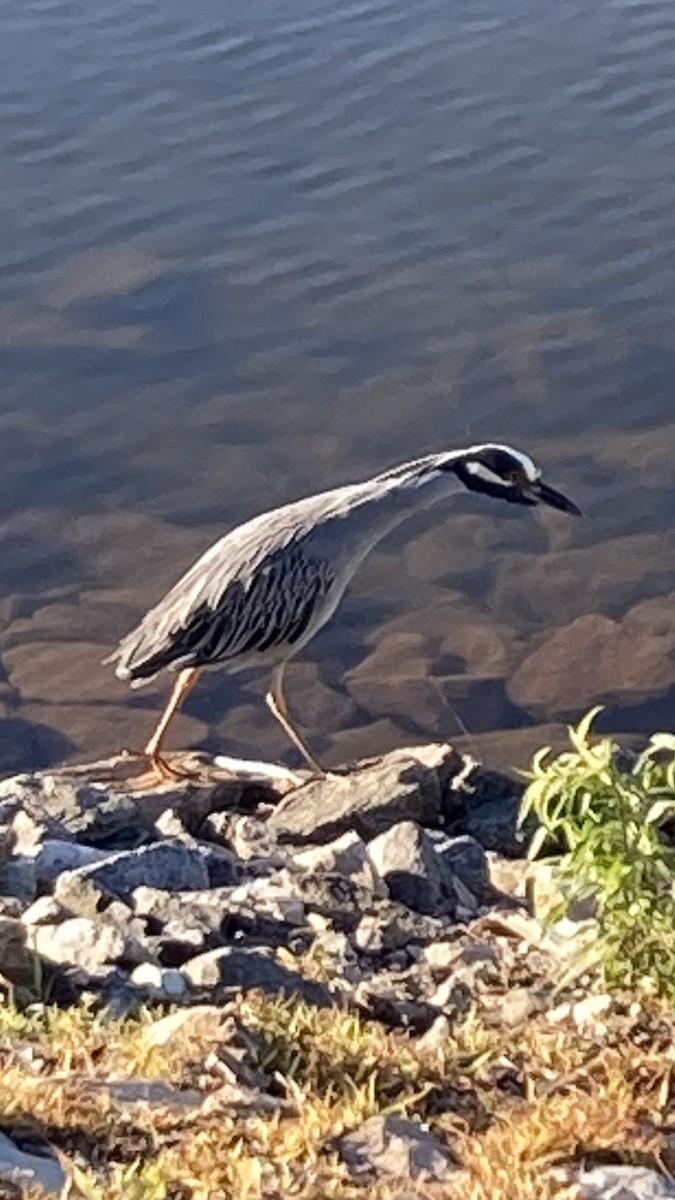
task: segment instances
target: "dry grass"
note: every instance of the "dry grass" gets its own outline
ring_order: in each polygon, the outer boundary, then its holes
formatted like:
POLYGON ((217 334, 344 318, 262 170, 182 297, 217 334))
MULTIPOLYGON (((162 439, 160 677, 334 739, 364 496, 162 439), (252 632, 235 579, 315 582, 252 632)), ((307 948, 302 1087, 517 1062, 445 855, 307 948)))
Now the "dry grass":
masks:
MULTIPOLYGON (((466 1200, 558 1200, 575 1195, 573 1187, 546 1172, 569 1162, 608 1160, 645 1162, 667 1171, 675 1162, 668 1138, 675 1116, 675 1014, 661 1007, 637 1014, 615 1012, 602 1034, 552 1028, 542 1016, 514 1036, 467 1022, 440 1046, 424 1049, 415 1039, 347 1014, 249 995, 230 1008, 221 1024, 209 1020, 157 1047, 149 1044, 150 1013, 132 1021, 104 1022, 86 1009, 59 1011, 38 1008, 28 1016, 0 1009, 0 1112, 5 1130, 29 1125, 58 1146, 73 1182, 72 1195, 97 1200, 347 1200, 410 1197, 417 1193, 409 1184, 381 1180, 362 1187, 351 1182, 334 1149, 334 1139, 375 1113, 394 1109, 423 1117, 463 1166, 456 1193, 466 1200), (197 1091, 204 1102, 186 1108, 119 1104, 105 1091, 91 1092, 91 1080, 154 1078, 197 1091), (218 1068, 225 1051, 241 1060, 283 1104, 279 1111, 242 1115, 220 1101, 224 1075, 218 1068)), ((453 1196, 451 1187, 420 1182, 419 1197, 453 1196)))

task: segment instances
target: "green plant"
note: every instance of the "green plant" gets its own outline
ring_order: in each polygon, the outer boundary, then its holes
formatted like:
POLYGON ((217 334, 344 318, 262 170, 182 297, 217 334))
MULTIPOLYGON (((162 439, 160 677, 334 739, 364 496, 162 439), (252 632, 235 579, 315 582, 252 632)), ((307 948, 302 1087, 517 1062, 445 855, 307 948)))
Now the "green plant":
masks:
POLYGON ((565 904, 593 897, 600 927, 599 956, 607 982, 633 986, 646 983, 660 993, 675 995, 675 849, 663 832, 664 823, 675 817, 675 734, 654 733, 645 751, 630 763, 609 738, 591 741, 590 728, 600 709, 595 707, 569 734, 573 749, 547 762, 549 747, 535 755, 521 809, 521 822, 533 812, 540 822, 531 841, 528 856, 535 859, 549 839, 563 847, 556 866, 565 904))

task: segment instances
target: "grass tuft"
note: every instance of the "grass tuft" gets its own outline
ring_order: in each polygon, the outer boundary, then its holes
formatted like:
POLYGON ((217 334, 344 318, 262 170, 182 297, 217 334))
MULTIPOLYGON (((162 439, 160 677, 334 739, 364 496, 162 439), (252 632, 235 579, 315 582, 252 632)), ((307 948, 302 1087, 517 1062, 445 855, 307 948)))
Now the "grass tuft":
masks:
POLYGON ((600 927, 595 956, 608 984, 649 990, 675 997, 675 850, 666 828, 675 821, 675 734, 654 734, 646 750, 631 762, 610 739, 592 740, 590 731, 597 707, 569 732, 573 748, 550 761, 548 749, 536 755, 522 804, 521 820, 534 812, 541 823, 530 844, 529 856, 536 859, 546 842, 561 846, 562 854, 553 861, 564 898, 562 908, 549 914, 553 920, 574 902, 594 899, 600 927))

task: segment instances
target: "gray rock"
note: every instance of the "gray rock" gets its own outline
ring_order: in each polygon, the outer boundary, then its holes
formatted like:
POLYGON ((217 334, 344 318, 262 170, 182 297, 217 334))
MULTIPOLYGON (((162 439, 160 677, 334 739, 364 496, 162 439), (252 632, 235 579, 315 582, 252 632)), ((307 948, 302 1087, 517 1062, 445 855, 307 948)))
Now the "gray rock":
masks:
POLYGON ((483 896, 492 896, 488 859, 483 846, 474 838, 467 835, 456 837, 446 837, 433 834, 434 851, 442 860, 446 869, 455 877, 459 879, 472 894, 479 899, 483 896))
POLYGON ((124 957, 126 948, 125 939, 121 933, 111 926, 93 921, 83 917, 73 917, 57 925, 41 925, 30 928, 28 932, 28 944, 43 958, 63 966, 75 966, 83 968, 89 975, 96 975, 107 965, 119 961, 124 957))
POLYGON ((489 1002, 483 1006, 483 1019, 486 1025, 496 1027, 513 1029, 525 1024, 534 1013, 542 1010, 544 1004, 540 996, 536 994, 534 990, 523 987, 514 987, 501 996, 491 997, 489 1002))
POLYGON ((322 844, 333 840, 352 828, 366 841, 402 821, 409 820, 433 827, 442 824, 442 795, 450 776, 462 769, 465 760, 448 745, 432 744, 392 752, 373 764, 364 764, 344 775, 330 775, 323 779, 316 779, 295 790, 271 815, 268 825, 281 839, 298 843, 311 842, 322 844))
POLYGON ((280 872, 274 879, 256 878, 247 881, 232 890, 230 894, 230 906, 235 908, 241 906, 254 906, 258 911, 263 910, 276 920, 296 926, 305 925, 305 908, 303 900, 294 887, 294 880, 285 872, 280 872))
POLYGON ((84 1093, 104 1094, 115 1106, 125 1110, 130 1106, 141 1105, 145 1107, 166 1109, 174 1111, 179 1114, 187 1110, 200 1108, 203 1097, 199 1091, 192 1089, 180 1089, 167 1082, 161 1080, 136 1078, 124 1080, 108 1080, 82 1076, 80 1081, 84 1093))
POLYGON ((513 794, 507 794, 502 797, 494 799, 470 808, 459 824, 459 831, 468 834, 477 841, 487 850, 497 851, 504 857, 524 858, 531 827, 519 829, 518 820, 520 805, 520 796, 513 794))
POLYGON ((33 859, 38 883, 52 882, 63 872, 105 861, 110 856, 107 852, 70 840, 68 841, 47 837, 37 846, 33 859))
POLYGON ((109 841, 120 835, 128 838, 130 832, 139 827, 139 806, 129 794, 113 792, 103 785, 89 782, 82 776, 78 777, 74 770, 20 775, 0 782, 0 799, 14 800, 29 818, 38 823, 52 836, 59 837, 70 834, 74 838, 81 837, 93 844, 109 841))
POLYGON ((55 881, 53 889, 54 897, 62 907, 72 914, 93 919, 106 909, 116 898, 113 894, 101 887, 87 875, 85 868, 72 871, 66 871, 59 875, 55 881))
POLYGON ((209 948, 214 948, 211 943, 215 940, 209 937, 203 928, 189 924, 189 914, 185 923, 180 920, 168 921, 157 939, 157 956, 161 964, 168 967, 178 967, 190 959, 209 948))
POLYGON ((241 860, 247 863, 251 860, 262 859, 271 865, 285 863, 288 858, 288 851, 279 849, 275 833, 271 829, 268 821, 257 816, 230 812, 219 812, 208 815, 200 827, 200 836, 205 839, 226 846, 241 860))
POLYGON ((441 855, 437 854, 432 840, 420 826, 409 820, 397 824, 375 838, 368 845, 368 853, 377 871, 386 883, 391 898, 418 912, 433 915, 453 910, 455 898, 452 872, 441 855))
POLYGON ((362 838, 355 831, 351 830, 328 844, 295 853, 293 857, 294 865, 316 872, 340 874, 380 895, 386 894, 387 889, 378 873, 362 838))
POLYGON ((31 987, 36 983, 37 976, 35 955, 31 952, 27 939, 27 930, 20 920, 8 917, 0 917, 0 975, 16 986, 31 987))
POLYGON ((217 988, 244 992, 256 989, 272 994, 280 994, 286 997, 296 995, 320 1007, 330 1006, 333 1002, 329 992, 321 984, 306 979, 298 973, 283 966, 271 957, 258 951, 225 947, 198 956, 185 964, 183 974, 193 988, 210 990, 217 988))
POLYGON ((299 876, 295 881, 297 892, 307 911, 327 918, 337 931, 351 932, 356 928, 363 912, 369 909, 373 902, 372 893, 349 879, 337 874, 328 874, 323 875, 309 874, 299 876))
POLYGON ((213 759, 203 754, 191 753, 178 765, 192 773, 189 781, 181 779, 158 786, 149 776, 141 778, 144 768, 133 756, 122 755, 99 762, 49 771, 18 775, 0 782, 0 822, 5 823, 3 814, 19 808, 54 837, 71 836, 92 845, 126 848, 137 845, 141 837, 155 832, 155 823, 167 809, 173 809, 189 829, 213 811, 277 802, 291 786, 288 781, 233 778, 231 773, 217 768, 213 759))
POLYGON ((69 883, 82 881, 121 899, 128 899, 135 889, 142 886, 173 892, 191 891, 209 888, 209 872, 210 852, 185 846, 179 843, 155 843, 134 850, 118 852, 108 856, 104 861, 66 873, 59 878, 58 894, 61 899, 64 875, 69 883))
POLYGON ((432 1005, 427 996, 427 980, 417 965, 400 968, 380 965, 378 971, 362 979, 353 990, 352 999, 370 1017, 392 1028, 406 1029, 417 1034, 424 1033, 438 1016, 438 1009, 432 1005))
POLYGON ((393 901, 378 903, 374 910, 363 915, 351 937, 354 946, 363 953, 370 955, 387 955, 403 949, 412 949, 441 939, 448 931, 450 924, 447 918, 437 918, 417 913, 393 901))
POLYGON ((64 1170, 56 1156, 51 1154, 39 1154, 22 1149, 4 1133, 0 1132, 0 1178, 14 1184, 22 1193, 30 1189, 39 1188, 48 1195, 60 1196, 64 1194, 68 1181, 64 1170))
POLYGON ((422 1178, 440 1180, 446 1179, 455 1168, 441 1141, 415 1121, 393 1114, 373 1116, 354 1131, 340 1138, 337 1145, 340 1156, 354 1177, 373 1176, 386 1176, 400 1180, 422 1178))
POLYGON ((580 1190, 581 1200, 664 1200, 675 1197, 675 1183, 649 1168, 629 1165, 608 1165, 594 1167, 587 1171, 581 1171, 577 1178, 580 1190))
POLYGON ((10 860, 14 851, 16 836, 14 829, 9 825, 2 825, 0 828, 0 870, 10 860))
POLYGON ((38 889, 38 882, 36 866, 34 860, 30 858, 19 857, 10 860, 0 870, 0 895, 13 897, 25 904, 30 904, 35 899, 38 889))

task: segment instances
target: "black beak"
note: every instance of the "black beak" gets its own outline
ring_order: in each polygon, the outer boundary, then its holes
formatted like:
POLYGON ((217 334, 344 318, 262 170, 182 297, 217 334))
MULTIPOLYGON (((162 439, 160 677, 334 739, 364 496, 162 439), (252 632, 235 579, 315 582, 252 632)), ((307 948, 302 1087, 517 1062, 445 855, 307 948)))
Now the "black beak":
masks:
POLYGON ((536 501, 563 512, 580 517, 582 515, 580 510, 574 503, 561 493, 542 482, 537 482, 528 486, 527 491, 529 491, 536 501))

